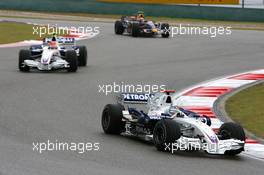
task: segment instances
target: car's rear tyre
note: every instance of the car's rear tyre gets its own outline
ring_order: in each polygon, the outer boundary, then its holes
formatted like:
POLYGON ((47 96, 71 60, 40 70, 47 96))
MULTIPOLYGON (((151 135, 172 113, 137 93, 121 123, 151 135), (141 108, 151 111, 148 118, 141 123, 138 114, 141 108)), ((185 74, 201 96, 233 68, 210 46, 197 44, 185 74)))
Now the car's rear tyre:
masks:
POLYGON ((122 35, 124 31, 125 28, 124 27, 121 21, 116 21, 115 24, 115 34, 120 35, 122 35))
POLYGON ((103 129, 106 134, 114 134, 118 135, 124 130, 125 126, 125 122, 122 121, 122 116, 123 118, 122 110, 123 112, 124 108, 122 105, 118 104, 107 104, 104 108, 102 113, 101 124, 103 129))
POLYGON ((164 23, 162 24, 161 25, 161 29, 165 31, 166 32, 162 33, 162 37, 164 38, 168 38, 170 35, 170 31, 169 33, 170 28, 169 24, 165 23, 164 23))
POLYGON ((78 68, 78 63, 77 56, 75 50, 68 50, 67 52, 66 50, 65 59, 68 63, 69 65, 68 72, 76 72, 78 68))
POLYGON ((165 119, 161 120, 155 125, 153 133, 153 141, 156 148, 160 151, 167 151, 167 152, 171 151, 171 150, 167 148, 171 148, 171 144, 172 144, 181 137, 181 133, 180 126, 176 121, 169 119, 165 119))
POLYGON ((79 51, 78 62, 78 66, 86 66, 87 64, 87 48, 84 46, 79 46, 79 51))
POLYGON ((140 32, 140 27, 138 23, 132 23, 132 36, 134 37, 138 37, 140 32))
MULTIPOLYGON (((245 141, 246 137, 245 138, 245 133, 242 127, 238 124, 230 122, 226 123, 225 123, 220 127, 219 131, 219 135, 220 135, 222 140, 229 139, 234 138, 232 139, 237 139, 243 141, 245 141)), ((225 155, 236 155, 240 153, 245 149, 243 148, 236 150, 229 150, 225 152, 225 155)))
POLYGON ((25 65, 24 66, 24 61, 30 59, 31 59, 31 51, 29 50, 20 50, 19 54, 18 67, 21 72, 28 72, 30 70, 29 66, 25 65))

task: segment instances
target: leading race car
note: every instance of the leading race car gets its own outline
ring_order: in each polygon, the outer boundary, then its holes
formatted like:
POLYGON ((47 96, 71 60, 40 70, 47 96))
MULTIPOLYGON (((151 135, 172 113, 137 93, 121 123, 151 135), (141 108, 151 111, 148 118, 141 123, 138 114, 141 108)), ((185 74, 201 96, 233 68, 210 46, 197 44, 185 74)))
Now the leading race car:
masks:
POLYGON ((245 140, 245 134, 243 128, 239 125, 235 123, 223 123, 218 133, 215 133, 210 126, 211 122, 210 118, 206 116, 202 116, 198 114, 173 105, 171 93, 175 93, 172 91, 166 91, 152 95, 146 94, 122 94, 122 103, 119 99, 117 104, 108 104, 103 108, 101 123, 103 129, 106 134, 118 134, 133 136, 152 141, 157 149, 160 151, 168 151, 172 152, 179 150, 202 150, 210 154, 215 154, 236 155, 240 153, 244 150, 245 140), (124 104, 136 102, 145 103, 147 100, 148 111, 147 113, 141 110, 137 110, 136 108, 129 107, 125 108, 124 104))
POLYGON ((87 50, 85 46, 75 46, 75 38, 63 38, 65 37, 58 38, 54 36, 51 38, 43 38, 43 44, 39 45, 34 45, 30 46, 29 50, 20 50, 19 55, 19 59, 18 64, 19 70, 23 72, 27 72, 31 69, 37 69, 43 71, 48 71, 53 70, 64 69, 70 72, 76 72, 79 66, 86 66, 87 62, 87 50))
POLYGON ((121 35, 124 33, 127 33, 133 36, 133 37, 144 36, 155 36, 160 35, 164 38, 168 38, 170 35, 170 28, 169 24, 165 23, 161 24, 162 23, 153 23, 155 22, 149 20, 145 20, 143 12, 138 12, 138 14, 134 16, 125 16, 121 17, 121 20, 117 20, 114 27, 115 31, 116 34, 121 35))

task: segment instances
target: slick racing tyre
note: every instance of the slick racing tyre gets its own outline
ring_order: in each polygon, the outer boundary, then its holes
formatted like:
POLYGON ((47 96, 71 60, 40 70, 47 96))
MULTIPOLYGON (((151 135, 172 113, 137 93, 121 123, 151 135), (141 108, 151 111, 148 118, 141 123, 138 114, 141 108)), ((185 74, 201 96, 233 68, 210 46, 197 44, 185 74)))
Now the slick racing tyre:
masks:
POLYGON ((78 68, 78 62, 76 52, 73 50, 68 50, 65 55, 65 59, 68 63, 69 65, 68 72, 76 72, 78 68))
POLYGON ((87 64, 87 48, 84 46, 80 46, 79 49, 78 64, 78 66, 86 66, 87 64))
POLYGON ((162 32, 162 37, 164 38, 168 38, 170 35, 170 30, 169 32, 170 28, 169 24, 165 23, 164 23, 162 24, 161 25, 161 30, 165 31, 164 32, 163 34, 162 32))
POLYGON ((134 37, 138 37, 140 32, 140 27, 138 23, 132 23, 132 36, 134 37))
POLYGON ((115 24, 115 34, 120 35, 122 35, 124 31, 125 28, 124 27, 121 21, 116 21, 115 24))
POLYGON ((26 65, 24 65, 24 61, 27 60, 31 59, 31 51, 29 50, 20 50, 19 54, 18 67, 21 72, 27 72, 31 69, 26 65))
POLYGON ((104 108, 102 114, 101 122, 102 126, 103 129, 106 134, 114 134, 118 135, 124 130, 125 126, 125 122, 122 121, 122 116, 123 118, 122 110, 123 112, 124 108, 122 105, 118 104, 107 104, 104 108))
MULTIPOLYGON (((238 124, 230 122, 226 123, 225 123, 220 127, 219 132, 219 134, 222 140, 229 139, 237 139, 243 141, 245 141, 246 138, 245 135, 243 128, 238 124)), ((225 152, 225 155, 236 155, 240 153, 245 149, 243 148, 236 150, 229 150, 225 152)))
POLYGON ((164 119, 162 120, 161 120, 155 125, 153 133, 153 138, 154 144, 158 151, 164 151, 169 152, 171 148, 171 144, 173 143, 181 137, 181 133, 180 126, 176 121, 169 119, 164 119))

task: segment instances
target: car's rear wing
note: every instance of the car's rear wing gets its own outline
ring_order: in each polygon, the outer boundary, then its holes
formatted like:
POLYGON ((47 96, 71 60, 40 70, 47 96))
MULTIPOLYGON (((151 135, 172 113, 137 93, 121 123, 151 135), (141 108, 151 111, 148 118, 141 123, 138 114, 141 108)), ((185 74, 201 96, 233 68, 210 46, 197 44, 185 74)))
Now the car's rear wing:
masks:
MULTIPOLYGON (((76 41, 75 38, 67 37, 57 37, 56 40, 59 44, 66 45, 75 45, 76 41)), ((43 44, 47 44, 52 41, 53 38, 44 38, 43 40, 43 44)))
POLYGON ((145 104, 147 103, 149 98, 153 96, 154 94, 137 93, 121 93, 118 97, 117 95, 117 100, 119 103, 123 103, 138 104, 145 104))

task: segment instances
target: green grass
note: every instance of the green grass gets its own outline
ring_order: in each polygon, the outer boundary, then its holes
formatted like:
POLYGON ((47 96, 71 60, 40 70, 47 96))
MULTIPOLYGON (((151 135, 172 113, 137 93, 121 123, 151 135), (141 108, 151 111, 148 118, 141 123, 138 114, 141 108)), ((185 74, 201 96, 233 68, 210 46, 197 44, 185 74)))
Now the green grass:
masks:
POLYGON ((226 110, 229 115, 233 120, 242 124, 242 126, 259 137, 264 138, 264 83, 257 85, 244 90, 233 96, 227 100, 226 106, 226 110))
MULTIPOLYGON (((0 44, 5 44, 17 42, 27 40, 41 40, 45 37, 48 37, 48 35, 42 35, 41 37, 37 34, 33 34, 34 31, 33 28, 34 25, 27 24, 23 23, 11 22, 0 22, 0 44)), ((67 33, 66 31, 65 36, 67 33)))
POLYGON ((23 24, 24 23, 6 22, 0 22, 0 44, 11 43, 25 40, 36 39, 40 39, 37 35, 33 35, 33 28, 32 30, 33 25, 23 24))

